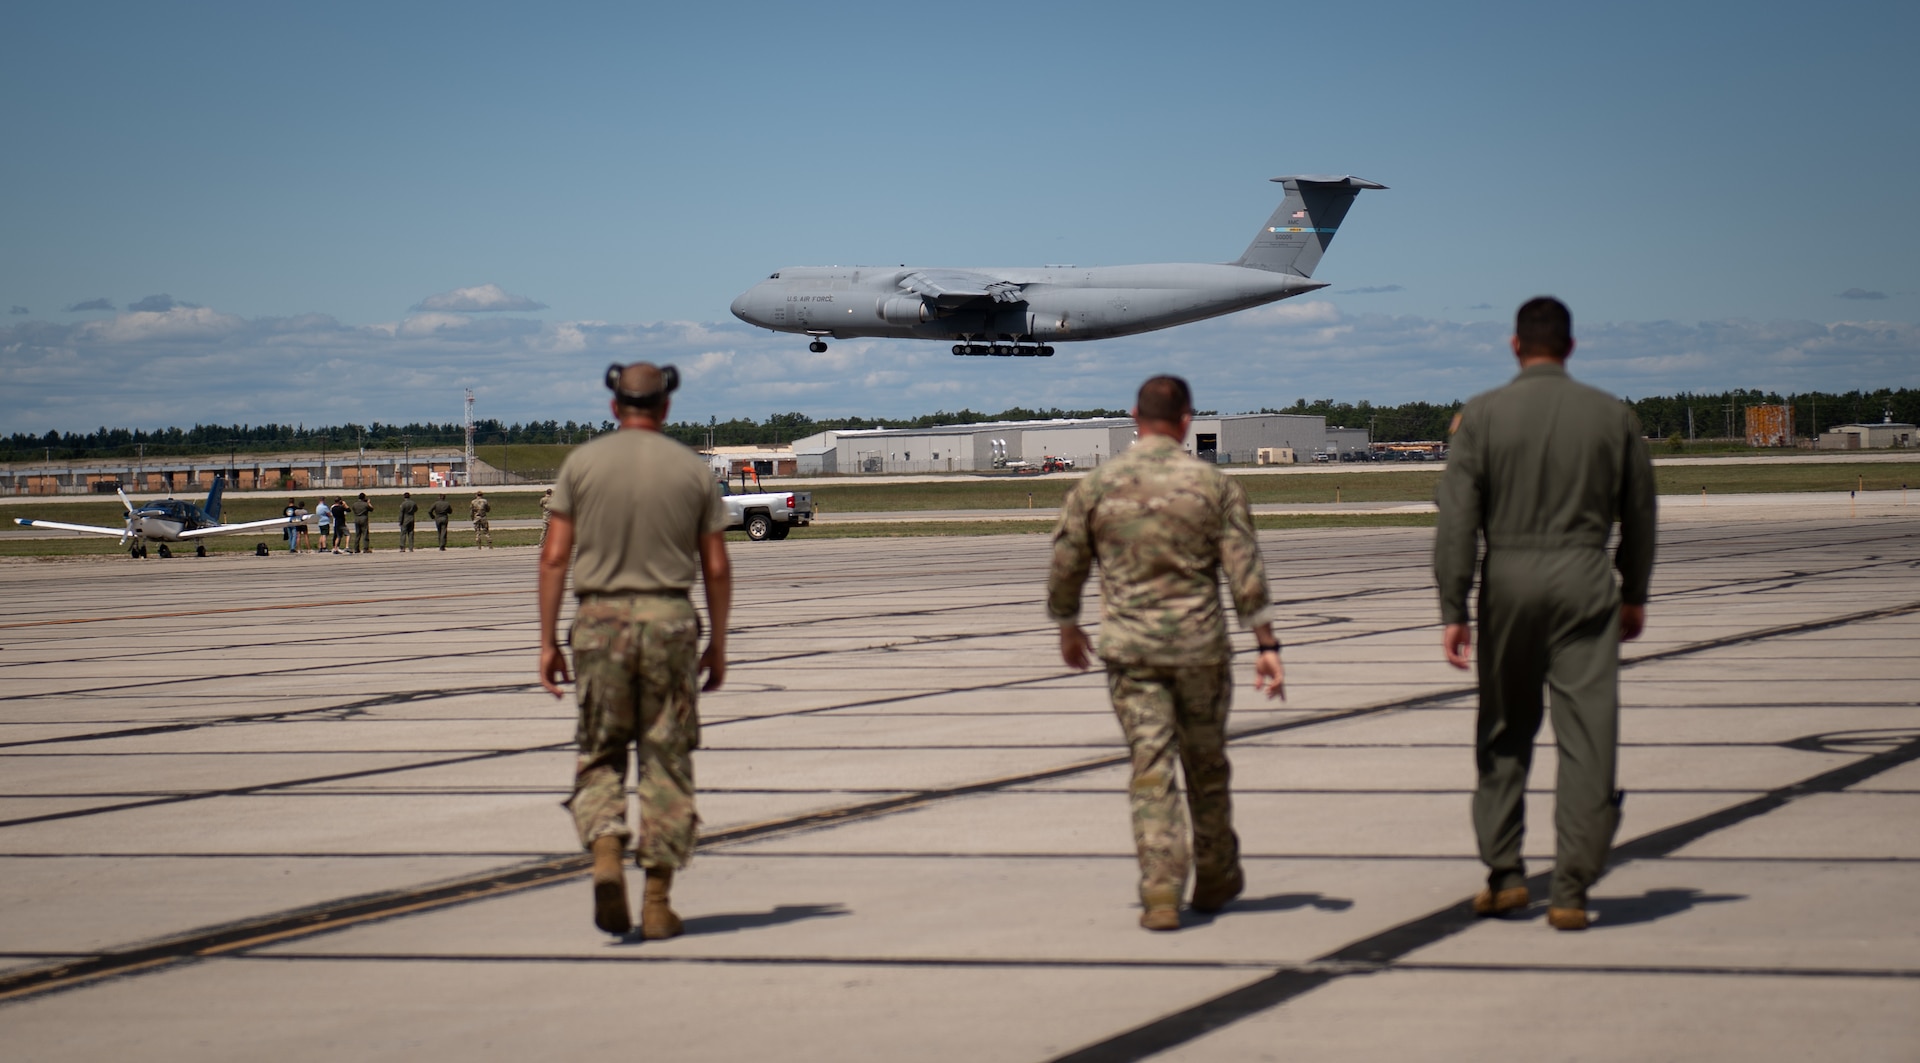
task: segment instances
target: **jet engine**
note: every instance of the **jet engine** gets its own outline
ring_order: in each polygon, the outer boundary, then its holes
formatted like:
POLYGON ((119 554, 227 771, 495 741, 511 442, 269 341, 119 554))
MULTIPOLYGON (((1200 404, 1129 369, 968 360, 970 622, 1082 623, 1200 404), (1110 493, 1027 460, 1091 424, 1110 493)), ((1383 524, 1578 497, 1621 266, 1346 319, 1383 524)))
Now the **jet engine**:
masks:
POLYGON ((931 308, 920 296, 893 296, 882 300, 879 305, 879 314, 883 321, 895 325, 917 325, 932 319, 934 315, 931 308))

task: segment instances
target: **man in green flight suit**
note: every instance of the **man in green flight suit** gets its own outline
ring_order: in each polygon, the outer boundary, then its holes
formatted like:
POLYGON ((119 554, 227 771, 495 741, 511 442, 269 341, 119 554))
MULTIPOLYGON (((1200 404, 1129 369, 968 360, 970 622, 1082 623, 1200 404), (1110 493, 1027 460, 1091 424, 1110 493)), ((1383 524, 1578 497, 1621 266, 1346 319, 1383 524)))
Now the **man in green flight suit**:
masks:
POLYGON ((445 494, 440 494, 438 500, 429 508, 429 514, 435 525, 438 549, 442 551, 446 550, 450 518, 453 510, 445 494))
POLYGON ((371 553, 370 519, 374 507, 364 492, 360 492, 350 507, 353 518, 353 534, 351 552, 357 554, 371 553))
POLYGON ((418 508, 417 502, 411 498, 410 492, 403 492, 398 512, 401 542, 400 549, 404 552, 412 552, 415 548, 415 530, 418 508))
POLYGON ((1190 389, 1179 377, 1158 376, 1141 385, 1134 411, 1138 441, 1084 479, 1067 494, 1054 535, 1046 608, 1060 628, 1062 658, 1071 669, 1086 669, 1093 649, 1106 666, 1110 698, 1131 751, 1130 805, 1140 871, 1141 926, 1162 932, 1180 928, 1179 906, 1191 863, 1196 874, 1191 906, 1202 913, 1218 912, 1243 891, 1244 877, 1231 815, 1230 765, 1224 748, 1232 690, 1231 649, 1220 601, 1219 574, 1224 567, 1240 622, 1256 636, 1255 690, 1282 697, 1283 672, 1266 580, 1246 496, 1239 484, 1183 451, 1193 415, 1190 389), (1078 623, 1083 586, 1097 557, 1101 575, 1102 622, 1096 651, 1078 623), (1192 831, 1191 856, 1175 770, 1176 759, 1184 769, 1192 831))
POLYGON ((1559 758, 1555 810, 1556 852, 1547 921, 1558 930, 1586 929, 1588 889, 1601 876, 1620 818, 1623 794, 1615 789, 1618 729, 1618 644, 1642 633, 1655 547, 1655 484, 1641 427, 1630 407, 1605 392, 1574 382, 1565 369, 1574 347, 1570 313, 1559 300, 1539 296, 1520 307, 1511 344, 1521 371, 1509 384, 1471 399, 1455 420, 1447 467, 1437 490, 1438 526, 1433 559, 1444 625, 1443 648, 1449 664, 1466 670, 1473 644, 1467 603, 1481 540, 1478 667, 1477 786, 1471 811, 1488 883, 1473 900, 1474 913, 1487 917, 1525 909, 1531 902, 1521 857, 1525 786, 1543 709, 1543 686, 1551 690, 1551 711, 1559 758), (1614 522, 1621 526, 1619 542, 1609 570, 1606 542, 1614 522))

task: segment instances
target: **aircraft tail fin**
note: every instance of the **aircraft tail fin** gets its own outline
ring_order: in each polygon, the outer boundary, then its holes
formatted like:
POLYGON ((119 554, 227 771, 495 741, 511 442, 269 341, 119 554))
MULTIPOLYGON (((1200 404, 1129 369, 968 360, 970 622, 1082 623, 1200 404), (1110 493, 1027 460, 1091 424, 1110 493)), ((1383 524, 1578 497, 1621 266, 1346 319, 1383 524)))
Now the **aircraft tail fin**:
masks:
POLYGON ((1351 176, 1298 175, 1272 178, 1286 189, 1285 199, 1234 265, 1310 277, 1357 194, 1364 189, 1385 189, 1384 185, 1351 176))
POLYGON ((224 476, 216 475, 205 504, 203 510, 208 520, 216 524, 221 522, 222 497, 226 482, 224 476))

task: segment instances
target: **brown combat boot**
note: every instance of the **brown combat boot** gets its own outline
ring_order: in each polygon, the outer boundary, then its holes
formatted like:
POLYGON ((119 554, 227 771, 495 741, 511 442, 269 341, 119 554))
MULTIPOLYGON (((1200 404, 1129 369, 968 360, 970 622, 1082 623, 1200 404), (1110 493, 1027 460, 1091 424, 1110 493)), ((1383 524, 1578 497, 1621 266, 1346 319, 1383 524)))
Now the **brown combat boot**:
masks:
POLYGON ((1244 869, 1236 862, 1229 874, 1216 881, 1201 880, 1197 882, 1190 906, 1196 911, 1207 914, 1217 913, 1242 893, 1245 887, 1244 869))
POLYGON ((1180 928, 1179 902, 1179 889, 1175 888, 1143 891, 1142 900, 1143 911, 1139 921, 1143 928, 1155 931, 1172 931, 1180 928))
POLYGON ((1554 929, 1564 931, 1580 931, 1589 928, 1589 916, 1584 908, 1571 908, 1549 907, 1547 921, 1554 929))
POLYGON ((1514 911, 1525 909, 1530 903, 1530 893, 1525 885, 1517 887, 1513 887, 1494 892, 1490 887, 1481 889, 1473 898, 1472 909, 1475 915, 1481 917, 1499 916, 1514 911))
POLYGON ((671 868, 648 868, 645 873, 645 888, 641 919, 642 936, 649 940, 662 940, 680 935, 683 930, 683 921, 670 907, 669 898, 674 872, 671 868))
POLYGON ((631 921, 623 867, 623 841, 618 835, 602 835, 594 840, 591 847, 594 863, 592 876, 594 899, 595 926, 610 934, 623 935, 631 930, 631 921))

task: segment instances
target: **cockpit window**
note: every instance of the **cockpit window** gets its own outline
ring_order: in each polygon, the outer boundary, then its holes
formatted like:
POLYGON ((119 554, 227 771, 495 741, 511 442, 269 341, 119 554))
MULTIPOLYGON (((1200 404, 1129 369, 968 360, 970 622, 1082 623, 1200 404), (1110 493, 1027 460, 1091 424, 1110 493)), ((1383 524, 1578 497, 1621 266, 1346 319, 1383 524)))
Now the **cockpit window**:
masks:
POLYGON ((774 273, 770 274, 769 279, 780 279, 780 275, 779 271, 774 273))

